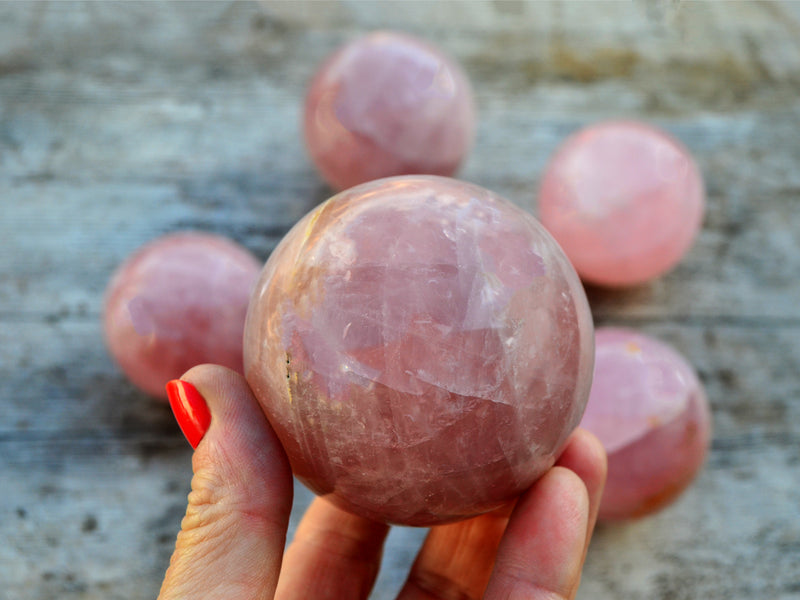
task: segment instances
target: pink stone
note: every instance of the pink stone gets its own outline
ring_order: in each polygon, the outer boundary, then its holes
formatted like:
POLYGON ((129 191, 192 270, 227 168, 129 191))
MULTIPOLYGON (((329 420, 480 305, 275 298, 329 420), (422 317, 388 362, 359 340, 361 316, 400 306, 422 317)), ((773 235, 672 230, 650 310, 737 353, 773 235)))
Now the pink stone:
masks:
POLYGON ((675 266, 689 249, 700 227, 704 211, 704 189, 700 171, 686 148, 665 133, 651 126, 634 122, 605 122, 580 130, 563 144, 547 167, 539 193, 539 215, 544 225, 561 245, 581 277, 588 282, 609 286, 623 286, 641 283, 661 275, 675 266))
POLYGON ((179 233, 162 237, 142 247, 120 266, 107 286, 104 311, 104 328, 108 348, 125 374, 137 387, 154 396, 166 398, 165 384, 197 364, 212 362, 243 372, 242 341, 244 321, 251 291, 261 265, 248 251, 231 241, 219 236, 199 233, 179 233))
POLYGON ((312 159, 326 181, 336 189, 343 189, 378 178, 406 174, 453 175, 468 152, 473 138, 475 115, 471 86, 467 77, 458 64, 427 43, 405 34, 381 31, 364 36, 344 46, 327 59, 313 79, 306 99, 304 121, 306 144, 312 159))
POLYGON ((659 341, 627 329, 604 327, 596 329, 596 358, 593 384, 581 426, 597 435, 607 451, 609 464, 608 478, 600 508, 600 520, 615 520, 639 517, 659 510, 674 501, 692 482, 702 465, 709 447, 711 432, 711 414, 703 388, 691 366, 672 348, 659 341))
POLYGON ((551 466, 580 417, 589 391, 593 359, 592 317, 578 277, 557 245, 532 216, 485 189, 451 179, 428 176, 406 176, 371 182, 338 194, 301 220, 280 243, 267 263, 256 286, 245 329, 245 375, 287 451, 296 476, 313 490, 348 510, 381 521, 411 525, 427 525, 466 518, 494 508, 515 497, 551 466))

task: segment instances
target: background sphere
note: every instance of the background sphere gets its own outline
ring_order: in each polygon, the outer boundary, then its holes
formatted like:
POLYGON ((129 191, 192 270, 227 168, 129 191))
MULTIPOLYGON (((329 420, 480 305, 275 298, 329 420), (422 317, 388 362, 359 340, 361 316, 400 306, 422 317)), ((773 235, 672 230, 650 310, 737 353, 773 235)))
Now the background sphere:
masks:
POLYGON ((704 391, 693 369, 684 358, 673 349, 660 341, 627 329, 604 327, 596 329, 596 360, 591 393, 581 425, 597 435, 606 449, 608 456, 608 477, 598 517, 604 520, 624 519, 643 516, 661 509, 676 499, 692 481, 701 467, 709 447, 711 432, 711 414, 704 391))
POLYGON ((704 211, 704 189, 701 174, 688 150, 664 132, 645 124, 625 121, 602 123, 585 128, 566 140, 546 168, 539 192, 539 218, 563 248, 581 277, 587 282, 610 286, 622 286, 643 283, 664 273, 676 265, 690 247, 701 225, 704 211))
POLYGON ((242 336, 249 296, 261 265, 247 250, 232 241, 216 235, 189 232, 167 235, 142 247, 120 266, 107 286, 104 310, 104 327, 107 345, 112 355, 131 382, 149 394, 166 399, 165 384, 197 364, 216 363, 242 372, 242 336))
POLYGON ((376 520, 411 525, 426 525, 457 520, 490 510, 519 494, 553 464, 568 435, 579 422, 588 395, 593 361, 593 328, 589 308, 577 275, 555 242, 532 216, 483 188, 446 178, 413 175, 371 182, 338 194, 301 220, 279 244, 260 275, 248 313, 245 334, 245 375, 287 451, 296 476, 313 490, 346 509, 376 520))
POLYGON ((450 175, 454 173, 468 152, 474 135, 475 113, 471 85, 460 66, 431 45, 405 34, 381 31, 362 37, 342 47, 325 62, 312 80, 305 104, 304 125, 306 144, 312 159, 327 182, 337 190, 378 178, 415 173, 450 175))

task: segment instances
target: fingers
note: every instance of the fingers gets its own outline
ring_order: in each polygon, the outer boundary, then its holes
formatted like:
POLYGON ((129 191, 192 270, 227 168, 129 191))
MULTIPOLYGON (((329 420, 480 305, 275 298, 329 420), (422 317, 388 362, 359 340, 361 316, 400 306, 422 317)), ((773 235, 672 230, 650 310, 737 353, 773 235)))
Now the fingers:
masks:
POLYGON ((353 515, 336 507, 325 499, 316 498, 305 514, 286 553, 283 568, 278 586, 277 597, 283 600, 329 599, 334 600, 368 598, 379 570, 383 544, 388 531, 388 526, 353 515))
POLYGON ((547 474, 520 499, 509 522, 510 507, 466 521, 432 528, 397 599, 402 600, 423 600, 451 598, 506 598, 502 594, 520 585, 521 597, 546 597, 549 592, 558 592, 568 599, 576 590, 590 535, 596 520, 606 472, 605 452, 595 437, 583 430, 578 430, 571 437, 554 470, 547 474))
MULTIPOLYGON (((280 577, 282 552, 291 504, 291 476, 287 459, 244 379, 222 367, 202 366, 188 372, 183 380, 194 384, 211 417, 208 422, 199 410, 183 429, 197 449, 193 458, 194 477, 186 515, 159 599, 192 598, 225 598, 229 600, 272 598, 275 591, 282 600, 297 598, 367 598, 377 575, 388 527, 352 515, 319 498, 309 508, 286 555, 280 577)), ((404 600, 459 597, 484 598, 574 598, 588 542, 596 519, 606 471, 605 454, 596 438, 581 430, 574 433, 556 466, 521 497, 509 521, 507 509, 460 523, 432 528, 400 596, 404 600)))
POLYGON ((292 500, 291 472, 285 454, 244 379, 232 371, 222 367, 203 365, 188 371, 181 380, 192 385, 177 384, 174 390, 176 415, 191 443, 197 446, 192 461, 194 474, 186 513, 158 600, 212 599, 247 600, 272 598, 277 583, 292 500))
POLYGON ((485 595, 486 600, 513 598, 526 598, 532 600, 573 599, 577 591, 586 550, 598 509, 606 468, 605 454, 594 436, 579 430, 573 435, 558 465, 553 468, 519 499, 498 549, 494 571, 485 595))

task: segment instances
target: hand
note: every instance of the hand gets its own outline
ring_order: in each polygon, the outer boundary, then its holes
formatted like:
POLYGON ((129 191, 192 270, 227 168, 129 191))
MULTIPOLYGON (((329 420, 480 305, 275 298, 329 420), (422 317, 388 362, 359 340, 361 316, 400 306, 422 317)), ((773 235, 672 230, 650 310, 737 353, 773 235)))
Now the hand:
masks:
MULTIPOLYGON (((351 599, 368 597, 379 569, 382 547, 389 527, 342 511, 323 499, 315 499, 305 514, 285 555, 284 548, 292 500, 292 478, 287 458, 245 380, 228 369, 204 364, 187 372, 180 381, 191 383, 199 394, 187 420, 185 407, 193 389, 183 390, 184 400, 172 403, 184 431, 194 446, 192 488, 174 552, 158 600, 351 599)), ((583 429, 574 432, 557 464, 509 507, 462 522, 431 528, 398 598, 402 600, 424 600, 462 598, 553 600, 575 598, 606 475, 606 456, 598 440, 583 429)))

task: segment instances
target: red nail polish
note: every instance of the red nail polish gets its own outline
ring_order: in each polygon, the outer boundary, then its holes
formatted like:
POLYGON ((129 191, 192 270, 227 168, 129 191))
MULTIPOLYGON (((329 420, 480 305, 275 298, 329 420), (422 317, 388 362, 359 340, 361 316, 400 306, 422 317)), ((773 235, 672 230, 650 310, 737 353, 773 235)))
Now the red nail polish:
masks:
POLYGON ((196 448, 207 431, 211 421, 211 414, 204 398, 191 383, 177 379, 170 381, 166 384, 166 389, 171 408, 181 429, 192 448, 196 448))

